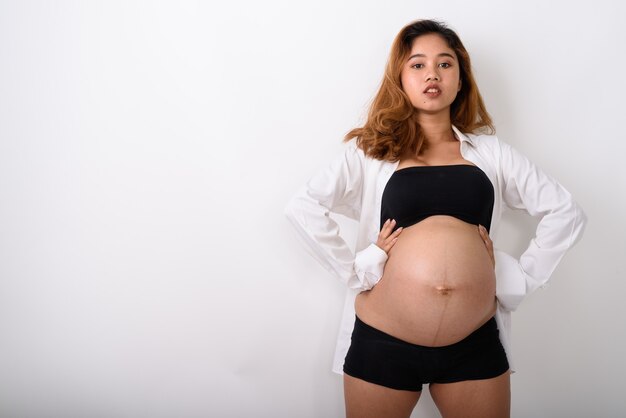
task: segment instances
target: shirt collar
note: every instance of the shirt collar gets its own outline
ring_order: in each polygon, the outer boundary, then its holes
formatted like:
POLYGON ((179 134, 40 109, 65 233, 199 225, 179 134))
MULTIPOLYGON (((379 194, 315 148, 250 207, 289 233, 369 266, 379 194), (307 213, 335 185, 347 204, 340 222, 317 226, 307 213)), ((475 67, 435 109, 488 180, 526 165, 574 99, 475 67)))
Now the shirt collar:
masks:
POLYGON ((474 143, 472 139, 460 131, 456 126, 452 125, 452 128, 454 132, 457 139, 461 142, 467 142, 474 147, 474 143))

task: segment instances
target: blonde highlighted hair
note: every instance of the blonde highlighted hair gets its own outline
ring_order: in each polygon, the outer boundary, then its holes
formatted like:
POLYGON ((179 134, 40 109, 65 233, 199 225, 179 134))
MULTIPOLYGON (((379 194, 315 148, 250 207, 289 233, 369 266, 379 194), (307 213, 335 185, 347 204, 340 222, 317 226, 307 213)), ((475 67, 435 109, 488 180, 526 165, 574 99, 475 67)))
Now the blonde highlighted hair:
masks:
POLYGON ((401 86, 401 71, 411 50, 414 39, 422 35, 434 33, 440 35, 455 52, 460 65, 461 88, 451 106, 451 122, 462 132, 475 133, 481 130, 494 134, 495 130, 480 94, 472 73, 469 55, 457 34, 443 23, 431 20, 419 20, 406 25, 396 37, 393 43, 380 87, 370 107, 366 123, 361 127, 353 129, 345 136, 345 142, 356 137, 357 145, 369 156, 380 160, 397 161, 404 153, 418 154, 424 140, 417 118, 417 112, 401 86))

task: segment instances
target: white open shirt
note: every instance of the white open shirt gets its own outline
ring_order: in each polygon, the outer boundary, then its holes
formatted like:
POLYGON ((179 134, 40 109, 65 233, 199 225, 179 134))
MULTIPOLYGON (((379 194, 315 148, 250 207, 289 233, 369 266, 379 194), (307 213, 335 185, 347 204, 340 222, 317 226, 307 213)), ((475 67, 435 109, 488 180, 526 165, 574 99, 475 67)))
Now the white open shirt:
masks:
MULTIPOLYGON (((382 276, 387 254, 375 245, 379 232, 382 193, 388 181, 399 163, 367 158, 353 139, 347 143, 343 154, 309 180, 305 186, 288 202, 285 213, 314 257, 327 269, 348 286, 333 365, 333 372, 342 373, 343 363, 350 344, 355 317, 354 303, 356 295, 375 286, 382 276), (337 223, 328 215, 332 212, 342 214, 359 222, 355 255, 342 237, 337 223)), ((586 223, 586 216, 567 190, 537 167, 524 156, 494 135, 463 134, 453 125, 455 136, 460 142, 460 150, 463 157, 483 170, 493 184, 495 197, 490 230, 491 235, 496 235, 504 208, 524 209, 529 215, 541 217, 534 237, 518 260, 505 252, 495 249, 496 294, 498 302, 496 316, 500 337, 513 371, 510 341, 510 314, 528 294, 545 285, 564 254, 581 236, 586 223)))

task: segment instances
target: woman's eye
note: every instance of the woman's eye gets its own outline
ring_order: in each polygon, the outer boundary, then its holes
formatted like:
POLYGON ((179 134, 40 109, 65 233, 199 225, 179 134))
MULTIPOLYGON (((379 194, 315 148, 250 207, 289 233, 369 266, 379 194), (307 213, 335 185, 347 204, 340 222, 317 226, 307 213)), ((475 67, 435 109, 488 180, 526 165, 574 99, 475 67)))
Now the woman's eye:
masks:
POLYGON ((447 63, 442 63, 441 62, 440 67, 444 68, 448 68, 451 67, 451 64, 447 63))
POLYGON ((424 65, 422 64, 417 63, 419 64, 413 64, 412 67, 416 69, 419 69, 424 67, 424 65))

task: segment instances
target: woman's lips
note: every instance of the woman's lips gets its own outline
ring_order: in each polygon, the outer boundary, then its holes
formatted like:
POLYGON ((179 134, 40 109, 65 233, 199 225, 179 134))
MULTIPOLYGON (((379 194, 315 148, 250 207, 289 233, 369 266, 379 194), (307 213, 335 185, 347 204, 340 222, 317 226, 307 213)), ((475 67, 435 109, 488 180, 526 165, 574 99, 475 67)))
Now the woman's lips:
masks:
POLYGON ((441 90, 440 89, 437 85, 432 85, 432 84, 427 86, 427 87, 423 92, 425 95, 431 98, 437 97, 441 94, 441 90))
POLYGON ((438 97, 441 93, 441 90, 437 89, 429 89, 424 91, 424 94, 429 97, 432 98, 438 97))

